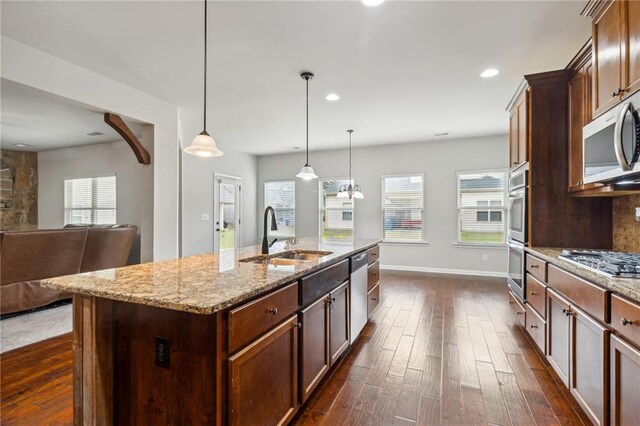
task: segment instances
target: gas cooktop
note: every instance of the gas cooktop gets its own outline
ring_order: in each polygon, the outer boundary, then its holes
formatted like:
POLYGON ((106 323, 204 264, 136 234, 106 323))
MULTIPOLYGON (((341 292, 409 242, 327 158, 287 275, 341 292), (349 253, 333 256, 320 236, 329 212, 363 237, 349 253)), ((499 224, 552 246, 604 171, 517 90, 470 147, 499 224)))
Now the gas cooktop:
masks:
POLYGON ((629 278, 640 279, 640 254, 608 251, 574 250, 564 250, 559 257, 569 262, 586 268, 594 272, 610 277, 629 278))

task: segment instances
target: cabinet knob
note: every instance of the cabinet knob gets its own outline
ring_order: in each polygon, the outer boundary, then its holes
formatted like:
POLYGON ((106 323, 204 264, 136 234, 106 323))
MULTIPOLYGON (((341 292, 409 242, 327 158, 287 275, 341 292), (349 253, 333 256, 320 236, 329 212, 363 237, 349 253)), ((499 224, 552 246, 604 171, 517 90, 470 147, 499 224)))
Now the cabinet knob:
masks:
POLYGON ((539 265, 535 264, 531 264, 530 267, 530 268, 535 269, 539 268, 539 265))
POLYGON ((296 323, 294 326, 295 328, 300 329, 302 328, 302 324, 300 323, 296 323))
POLYGON ((538 327, 537 325, 530 325, 530 328, 535 329, 539 328, 538 327))
POLYGON ((523 312, 517 311, 516 314, 518 315, 522 315, 525 313, 523 312))
POLYGON ((621 317, 621 324, 624 326, 631 324, 633 324, 633 321, 627 319, 623 317, 622 319, 621 317))
POLYGON ((274 314, 272 315, 277 315, 278 311, 278 309, 274 307, 273 309, 272 307, 269 311, 269 313, 274 314))
POLYGON ((570 309, 568 309, 562 308, 562 312, 567 316, 573 315, 572 314, 572 313, 570 309))
POLYGON ((625 89, 621 88, 618 88, 616 91, 611 93, 612 98, 617 96, 625 92, 625 89))
POLYGON ((532 296, 534 296, 538 294, 537 292, 531 291, 530 294, 532 296))
POLYGON ((374 297, 370 298, 374 301, 375 301, 378 299, 374 297))

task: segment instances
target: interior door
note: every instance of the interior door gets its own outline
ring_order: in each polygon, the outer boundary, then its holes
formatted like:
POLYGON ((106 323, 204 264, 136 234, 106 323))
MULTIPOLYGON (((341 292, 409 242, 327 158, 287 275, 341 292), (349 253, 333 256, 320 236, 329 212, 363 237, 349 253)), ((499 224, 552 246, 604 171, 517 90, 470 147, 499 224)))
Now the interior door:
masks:
POLYGON ((214 179, 214 251, 218 252, 228 250, 233 250, 241 247, 241 179, 236 177, 224 176, 216 174, 214 179))

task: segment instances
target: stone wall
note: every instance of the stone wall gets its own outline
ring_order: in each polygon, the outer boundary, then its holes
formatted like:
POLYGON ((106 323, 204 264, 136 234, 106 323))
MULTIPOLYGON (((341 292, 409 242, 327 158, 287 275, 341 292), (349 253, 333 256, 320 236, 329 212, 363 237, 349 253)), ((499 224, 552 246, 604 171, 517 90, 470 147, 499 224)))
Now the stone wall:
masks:
POLYGON ((640 195, 634 195, 632 196, 626 196, 614 197, 613 202, 613 250, 620 251, 640 253, 640 222, 635 220, 635 208, 640 206, 640 195))
POLYGON ((0 230, 28 230, 37 229, 38 225, 38 166, 37 153, 6 150, 0 150, 0 173, 2 193, 0 197, 0 230))

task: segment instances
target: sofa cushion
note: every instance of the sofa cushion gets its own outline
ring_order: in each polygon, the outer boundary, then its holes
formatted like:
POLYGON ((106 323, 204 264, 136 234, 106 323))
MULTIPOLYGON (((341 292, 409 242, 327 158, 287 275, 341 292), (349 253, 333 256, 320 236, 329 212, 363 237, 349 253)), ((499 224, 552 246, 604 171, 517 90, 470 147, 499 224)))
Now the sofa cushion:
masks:
POLYGON ((88 229, 87 240, 81 267, 81 272, 94 271, 125 266, 137 231, 137 227, 132 225, 117 225, 119 226, 101 227, 92 227, 88 229))

